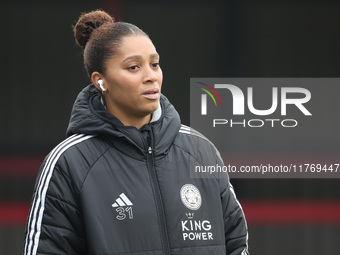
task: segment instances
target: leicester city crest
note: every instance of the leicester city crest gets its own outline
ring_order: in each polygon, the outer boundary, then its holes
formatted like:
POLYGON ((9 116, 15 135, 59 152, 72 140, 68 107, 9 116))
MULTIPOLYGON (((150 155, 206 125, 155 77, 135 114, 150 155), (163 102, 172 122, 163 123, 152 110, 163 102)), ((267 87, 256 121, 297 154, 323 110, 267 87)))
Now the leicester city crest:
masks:
POLYGON ((197 187, 191 184, 186 184, 181 188, 180 192, 180 196, 183 203, 188 209, 193 210, 198 210, 201 206, 202 202, 202 198, 200 192, 197 187))

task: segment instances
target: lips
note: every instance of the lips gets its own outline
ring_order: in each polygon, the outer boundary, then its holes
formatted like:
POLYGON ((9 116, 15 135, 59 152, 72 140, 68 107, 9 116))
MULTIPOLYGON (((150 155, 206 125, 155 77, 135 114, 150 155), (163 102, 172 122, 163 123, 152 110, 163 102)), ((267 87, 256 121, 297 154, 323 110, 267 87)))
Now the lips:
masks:
POLYGON ((146 91, 142 94, 143 96, 149 99, 158 99, 159 97, 159 89, 157 88, 153 88, 155 89, 150 89, 146 91))

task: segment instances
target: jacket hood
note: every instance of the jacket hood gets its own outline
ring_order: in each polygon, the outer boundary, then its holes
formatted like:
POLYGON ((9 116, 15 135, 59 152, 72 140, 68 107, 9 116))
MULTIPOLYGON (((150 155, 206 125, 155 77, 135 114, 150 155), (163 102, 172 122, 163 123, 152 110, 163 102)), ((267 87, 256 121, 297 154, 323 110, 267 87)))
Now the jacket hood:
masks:
POLYGON ((148 147, 145 137, 141 130, 149 130, 151 132, 153 143, 153 150, 156 154, 162 154, 166 152, 173 142, 181 126, 180 118, 177 112, 173 106, 165 96, 161 95, 160 101, 161 115, 157 120, 146 125, 140 130, 134 127, 130 126, 125 126, 115 117, 107 111, 102 103, 102 98, 100 93, 93 84, 91 84, 83 89, 79 94, 73 106, 70 119, 69 125, 67 129, 67 136, 79 133, 84 134, 102 136, 124 150, 125 147, 131 151, 131 149, 145 152, 148 147))

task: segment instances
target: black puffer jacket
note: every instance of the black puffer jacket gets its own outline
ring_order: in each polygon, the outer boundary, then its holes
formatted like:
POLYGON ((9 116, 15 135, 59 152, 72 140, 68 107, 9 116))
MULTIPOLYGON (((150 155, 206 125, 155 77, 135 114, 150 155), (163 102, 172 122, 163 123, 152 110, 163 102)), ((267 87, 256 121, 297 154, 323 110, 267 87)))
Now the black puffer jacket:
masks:
POLYGON ((247 230, 243 212, 234 194, 228 178, 191 178, 190 167, 194 165, 211 165, 222 164, 215 147, 200 134, 181 124, 178 114, 166 98, 162 95, 159 108, 154 114, 154 120, 140 130, 133 127, 123 126, 121 122, 106 111, 101 101, 101 97, 92 84, 80 93, 75 103, 67 133, 69 137, 60 144, 47 156, 40 169, 27 225, 25 255, 46 254, 79 254, 112 255, 116 254, 151 255, 204 255, 247 254, 247 230))

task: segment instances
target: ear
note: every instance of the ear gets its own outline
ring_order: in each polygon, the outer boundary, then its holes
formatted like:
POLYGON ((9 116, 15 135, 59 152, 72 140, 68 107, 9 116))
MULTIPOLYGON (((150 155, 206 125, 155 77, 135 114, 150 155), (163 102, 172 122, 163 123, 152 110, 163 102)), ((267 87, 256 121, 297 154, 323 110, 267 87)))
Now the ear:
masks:
POLYGON ((99 91, 102 91, 100 87, 99 86, 98 81, 101 79, 103 79, 102 75, 98 72, 94 71, 96 72, 93 72, 91 76, 91 80, 92 82, 99 91))

